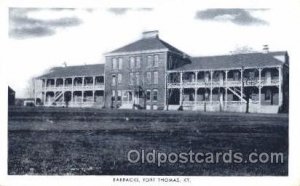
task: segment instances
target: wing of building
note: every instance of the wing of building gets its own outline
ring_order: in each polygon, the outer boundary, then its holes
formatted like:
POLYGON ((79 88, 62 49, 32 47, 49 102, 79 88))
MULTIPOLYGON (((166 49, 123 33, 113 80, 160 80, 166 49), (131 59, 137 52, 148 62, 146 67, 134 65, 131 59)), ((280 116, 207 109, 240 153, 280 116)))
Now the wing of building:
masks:
POLYGON ((251 112, 274 113, 288 110, 288 91, 289 57, 286 51, 271 52, 267 50, 261 52, 215 56, 192 57, 159 38, 158 31, 144 32, 141 39, 105 54, 105 64, 54 68, 50 72, 39 77, 40 82, 39 97, 41 105, 52 106, 96 106, 123 109, 173 109, 213 111, 251 112))
POLYGON ((37 78, 35 85, 36 89, 36 105, 53 106, 76 107, 104 107, 104 64, 96 64, 94 65, 73 66, 61 67, 57 67, 53 68, 45 74, 37 78))

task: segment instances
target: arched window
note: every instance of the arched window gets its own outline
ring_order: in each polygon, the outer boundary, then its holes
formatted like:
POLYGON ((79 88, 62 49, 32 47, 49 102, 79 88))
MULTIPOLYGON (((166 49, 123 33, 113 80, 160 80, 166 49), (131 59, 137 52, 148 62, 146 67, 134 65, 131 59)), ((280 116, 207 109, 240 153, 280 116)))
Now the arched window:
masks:
POLYGON ((151 92, 152 91, 148 90, 146 92, 146 100, 149 101, 151 100, 151 92))

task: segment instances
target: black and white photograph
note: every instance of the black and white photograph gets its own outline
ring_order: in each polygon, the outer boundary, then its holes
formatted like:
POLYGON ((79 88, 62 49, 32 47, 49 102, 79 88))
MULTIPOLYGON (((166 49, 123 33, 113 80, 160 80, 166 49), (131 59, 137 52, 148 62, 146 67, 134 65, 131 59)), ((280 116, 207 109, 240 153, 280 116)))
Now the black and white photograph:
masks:
MULTIPOLYGON (((285 6, 279 6, 285 2, 256 6, 207 6, 194 2, 167 2, 154 4, 108 3, 96 6, 6 6, 6 54, 0 70, 6 81, 0 86, 5 88, 6 113, 0 113, 8 119, 3 121, 6 147, 1 153, 6 154, 0 164, 6 166, 3 185, 12 185, 11 179, 33 178, 57 179, 88 178, 109 178, 107 184, 174 185, 200 185, 194 179, 215 178, 278 178, 283 180, 268 185, 300 184, 299 176, 294 172, 300 168, 296 150, 297 113, 297 86, 295 74, 299 60, 299 27, 300 13, 294 5, 300 5, 295 1, 287 1, 285 6)), ((229 185, 228 179, 224 184, 229 185)))

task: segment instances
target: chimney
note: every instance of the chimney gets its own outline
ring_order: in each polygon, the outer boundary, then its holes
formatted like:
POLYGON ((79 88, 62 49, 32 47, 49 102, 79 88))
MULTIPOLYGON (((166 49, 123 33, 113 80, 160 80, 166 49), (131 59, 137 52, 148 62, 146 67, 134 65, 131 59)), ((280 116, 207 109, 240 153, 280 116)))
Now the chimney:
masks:
POLYGON ((143 35, 143 39, 152 38, 158 38, 159 36, 159 31, 157 30, 153 30, 155 31, 146 31, 142 33, 143 35))
POLYGON ((269 47, 266 43, 264 46, 263 44, 263 53, 269 53, 269 47))

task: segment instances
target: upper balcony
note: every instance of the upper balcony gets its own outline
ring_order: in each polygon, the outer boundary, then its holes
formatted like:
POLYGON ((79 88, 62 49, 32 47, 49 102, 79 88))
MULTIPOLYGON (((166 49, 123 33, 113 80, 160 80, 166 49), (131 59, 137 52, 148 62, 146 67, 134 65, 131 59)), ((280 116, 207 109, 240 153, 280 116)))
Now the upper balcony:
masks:
POLYGON ((75 91, 76 90, 104 90, 104 76, 95 76, 91 77, 83 77, 63 78, 59 78, 43 80, 42 86, 42 90, 49 91, 54 91, 71 90, 75 91))
POLYGON ((176 88, 183 87, 181 88, 194 87, 222 87, 229 86, 227 87, 242 86, 278 86, 280 83, 279 72, 279 68, 266 68, 262 69, 237 69, 225 71, 226 70, 206 71, 201 71, 179 72, 170 72, 168 75, 168 88, 176 88))

